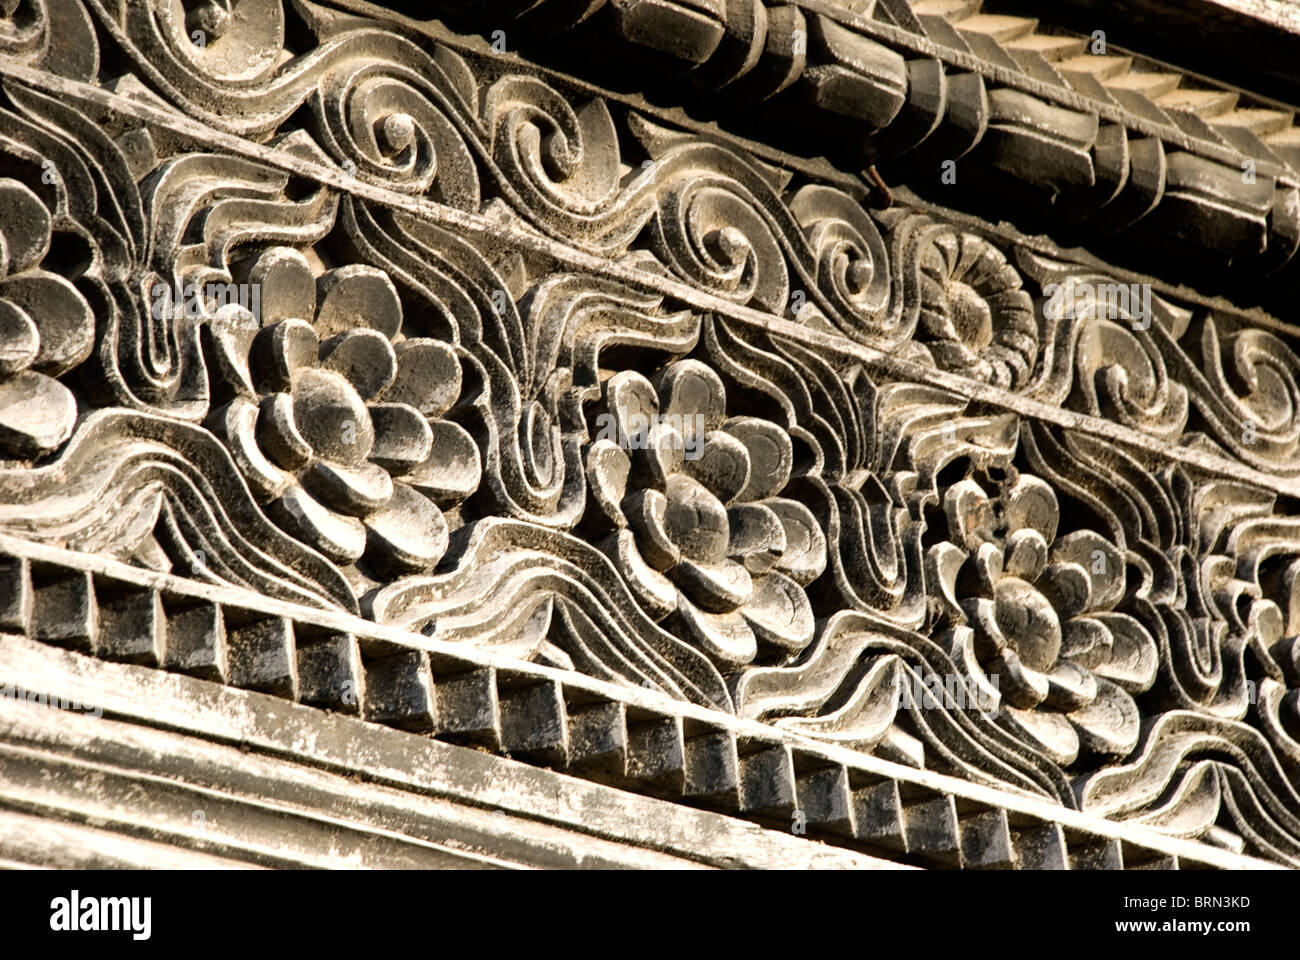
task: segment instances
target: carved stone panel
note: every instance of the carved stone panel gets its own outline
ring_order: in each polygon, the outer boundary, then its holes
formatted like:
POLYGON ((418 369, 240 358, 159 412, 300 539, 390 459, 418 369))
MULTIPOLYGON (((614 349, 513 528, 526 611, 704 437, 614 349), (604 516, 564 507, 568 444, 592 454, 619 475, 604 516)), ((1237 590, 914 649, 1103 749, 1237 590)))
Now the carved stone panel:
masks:
MULTIPOLYGON (((55 695, 84 668, 128 684, 169 683, 170 729, 186 730, 186 703, 221 684, 240 717, 276 696, 309 725, 313 710, 350 714, 339 737, 391 737, 375 725, 493 752, 629 792, 764 824, 846 848, 833 856, 950 867, 1300 864, 1300 359, 1292 298, 1300 233, 1300 143, 1291 113, 1167 72, 966 1, 607 0, 380 5, 356 0, 21 0, 0 6, 0 644, 14 658, 0 684, 55 695)), ((113 722, 150 722, 123 700, 113 722)))

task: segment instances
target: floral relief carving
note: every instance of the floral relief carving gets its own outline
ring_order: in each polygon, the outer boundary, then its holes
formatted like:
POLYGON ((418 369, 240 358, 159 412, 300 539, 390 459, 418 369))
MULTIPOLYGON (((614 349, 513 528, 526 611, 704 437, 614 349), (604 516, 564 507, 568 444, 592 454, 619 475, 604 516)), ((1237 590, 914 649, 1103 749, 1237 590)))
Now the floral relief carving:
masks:
POLYGON ((975 235, 947 230, 936 235, 920 257, 921 336, 940 367, 1011 390, 1026 384, 1038 354, 1037 321, 1029 294, 1023 288, 1020 275, 995 246, 975 235))
POLYGON ((460 363, 449 345, 429 338, 401 338, 402 306, 390 279, 380 271, 366 266, 339 267, 316 277, 304 255, 290 248, 272 248, 259 255, 249 274, 261 291, 260 318, 239 304, 222 307, 211 323, 214 364, 236 396, 211 415, 217 430, 226 438, 247 481, 279 524, 336 562, 349 564, 365 556, 383 571, 415 571, 433 567, 447 549, 448 528, 439 505, 453 505, 476 489, 480 473, 477 449, 464 429, 440 417, 460 394, 460 363))
POLYGON ((55 449, 71 436, 77 412, 75 395, 56 378, 86 360, 94 345, 94 316, 85 298, 65 277, 40 267, 50 250, 53 224, 49 211, 37 196, 20 181, 0 178, 0 450, 11 456, 37 456, 55 449))
POLYGON ((725 389, 717 374, 698 361, 684 360, 668 365, 651 380, 633 371, 621 371, 605 383, 605 410, 620 439, 597 438, 586 454, 594 526, 612 530, 603 544, 643 604, 657 620, 667 617, 724 670, 753 662, 761 652, 784 660, 798 654, 813 637, 813 611, 803 588, 821 573, 826 564, 824 534, 808 508, 781 495, 792 474, 792 446, 788 434, 774 423, 753 417, 727 417, 725 389))
POLYGON ((1117 548, 1095 532, 1086 529, 1059 536, 1060 508, 1052 488, 1036 476, 1021 474, 1002 478, 997 484, 968 477, 945 490, 943 504, 949 539, 931 548, 931 566, 952 620, 970 627, 953 633, 954 657, 995 687, 1003 701, 1003 722, 1064 767, 1074 764, 1082 749, 1094 755, 1124 756, 1136 745, 1141 717, 1131 695, 1147 690, 1155 680, 1158 654, 1154 640, 1136 620, 1113 609, 1124 597, 1125 558, 1117 548))
MULTIPOLYGON (((1235 835, 1244 848, 1300 864, 1300 521, 1295 515, 1300 368, 1292 323, 1124 274, 1001 225, 946 214, 899 190, 890 210, 851 176, 641 108, 449 37, 431 40, 328 3, 21 2, 0 23, 5 56, 63 80, 47 90, 24 73, 5 76, 0 178, 0 532, 220 588, 236 588, 656 694, 893 761, 1192 836, 1235 835), (210 300, 209 283, 255 289, 256 303, 210 300), (1099 292, 1109 283, 1146 289, 1118 311, 1099 292), (960 703, 916 694, 937 680, 964 692, 960 703), (1050 292, 1075 281, 1094 292, 1061 306, 1050 292), (102 38, 113 37, 112 78, 98 60, 102 38), (1271 810, 1256 834, 1241 810, 1271 810), (222 135, 199 143, 190 119, 222 135), (200 301, 173 304, 169 282, 200 301)), ((1065 207, 1083 202, 1062 185, 1082 163, 1134 211, 1157 203, 1092 169, 1112 156, 1167 172, 1165 158, 1077 116, 1061 139, 1019 133, 1017 116, 1047 126, 1028 94, 952 86, 998 114, 999 158, 1038 148, 1065 207)), ((916 127, 918 71, 871 40, 890 96, 868 115, 886 128, 902 108, 916 127)), ((848 73, 820 61, 805 79, 821 110, 848 73)), ((809 14, 822 58, 858 42, 809 14)), ((425 649, 401 689, 433 698, 425 649)), ((425 705, 397 725, 428 730, 437 711, 425 705)), ((1281 212, 1260 225, 1275 249, 1287 227, 1281 212)), ((305 699, 292 677, 263 688, 305 699)), ((1205 202, 1207 218, 1242 212, 1205 202)), ((792 30, 797 5, 772 22, 792 30)))

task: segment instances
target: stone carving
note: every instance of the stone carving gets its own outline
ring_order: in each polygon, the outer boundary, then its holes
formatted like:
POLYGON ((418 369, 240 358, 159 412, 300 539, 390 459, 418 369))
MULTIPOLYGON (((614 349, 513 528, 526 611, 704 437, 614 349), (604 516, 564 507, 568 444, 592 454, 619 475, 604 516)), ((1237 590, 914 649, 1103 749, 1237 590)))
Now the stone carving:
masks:
POLYGON ((393 348, 402 323, 401 303, 391 282, 383 272, 364 266, 340 267, 315 278, 305 257, 293 248, 272 248, 254 260, 249 275, 261 290, 260 319, 238 304, 223 309, 210 323, 215 355, 236 396, 211 416, 249 484, 281 526, 334 561, 347 564, 366 555, 379 572, 432 568, 447 548, 447 525, 433 498, 448 502, 472 492, 478 481, 477 449, 464 429, 439 417, 459 396, 460 366, 449 345, 429 338, 406 338, 393 348))
MULTIPOLYGON (((1300 862, 1300 590, 1300 522, 1295 515, 1300 367, 1288 323, 1103 267, 1004 230, 956 221, 900 192, 891 209, 870 209, 846 180, 745 150, 730 136, 555 81, 454 42, 415 44, 409 20, 369 19, 326 3, 156 4, 25 0, 5 22, 0 144, 0 531, 26 540, 333 613, 660 695, 809 739, 1295 864, 1300 862), (104 76, 97 45, 112 42, 117 76, 104 76)), ((1062 105, 952 67, 933 42, 898 53, 896 31, 938 35, 934 15, 906 16, 876 37, 866 17, 764 2, 516 3, 537 29, 582 25, 698 67, 700 85, 745 104, 798 85, 815 108, 858 123, 882 152, 963 147, 1057 198, 1062 209, 1123 227, 1161 209, 1211 248, 1243 235, 1280 264, 1292 253, 1293 173, 1260 169, 1268 190, 1220 193, 1224 157, 1158 125, 1062 105)), ((317 674, 383 658, 351 639, 295 651, 282 628, 238 635, 294 667, 251 679, 208 663, 210 677, 326 706, 317 674)), ((373 690, 425 691, 419 704, 371 715, 418 730, 436 728, 425 650, 385 655, 373 690)), ((149 663, 177 667, 192 660, 155 651, 149 663)))
POLYGON ((1035 476, 1021 475, 1003 479, 994 498, 985 484, 969 477, 949 487, 943 494, 947 532, 952 537, 931 548, 929 568, 937 574, 935 586, 956 621, 968 627, 952 636, 954 658, 970 667, 976 682, 995 677, 1003 708, 999 719, 1060 765, 1072 765, 1082 749, 1098 755, 1125 756, 1136 746, 1140 716, 1130 693, 1141 693, 1154 683, 1157 664, 1156 643, 1137 621, 1112 609, 1123 598, 1123 557, 1114 545, 1090 530, 1079 530, 1057 538, 1061 510, 1050 486, 1035 476))
POLYGON ((1038 356, 1038 331, 1032 303, 1021 278, 998 249, 975 235, 946 231, 935 238, 922 263, 921 313, 927 346, 940 367, 1013 390, 1025 382, 1038 356))
MULTIPOLYGON (((685 76, 713 103, 747 112, 761 104, 766 136, 793 148, 810 140, 854 165, 898 161, 899 171, 934 170, 918 186, 939 182, 939 164, 960 161, 972 187, 962 198, 991 214, 1008 204, 1030 218, 1061 215, 1099 239, 1119 231, 1193 252, 1194 263, 1208 267, 1229 258, 1275 270, 1290 260, 1300 245, 1300 192, 1293 112, 1175 72, 1138 70, 1130 58, 1098 48, 1094 37, 1038 33, 1036 19, 982 14, 980 2, 950 3, 946 0, 810 5, 752 0, 728 5, 675 0, 582 4, 579 16, 565 0, 546 0, 521 10, 517 3, 439 4, 440 12, 483 33, 500 30, 531 50, 532 43, 569 44, 586 55, 575 60, 591 78, 685 76)), ((1160 263, 1177 270, 1177 256, 1160 263)))
POLYGON ((807 506, 780 496, 790 478, 794 450, 788 434, 774 423, 752 417, 727 417, 725 388, 715 372, 695 360, 670 364, 657 375, 657 386, 636 371, 621 371, 607 381, 605 422, 617 431, 618 442, 602 437, 589 447, 586 458, 595 525, 613 529, 603 547, 648 612, 657 619, 673 614, 674 632, 689 639, 725 670, 754 661, 761 646, 784 659, 797 655, 813 637, 813 612, 803 588, 825 568, 825 536, 807 506))
POLYGON ((55 378, 86 359, 94 343, 94 317, 87 301, 67 279, 39 266, 50 251, 52 223, 49 211, 35 194, 19 181, 8 178, 0 181, 0 208, 4 210, 0 247, 5 259, 0 269, 0 395, 0 445, 9 455, 38 456, 57 448, 71 436, 77 413, 75 396, 55 378))

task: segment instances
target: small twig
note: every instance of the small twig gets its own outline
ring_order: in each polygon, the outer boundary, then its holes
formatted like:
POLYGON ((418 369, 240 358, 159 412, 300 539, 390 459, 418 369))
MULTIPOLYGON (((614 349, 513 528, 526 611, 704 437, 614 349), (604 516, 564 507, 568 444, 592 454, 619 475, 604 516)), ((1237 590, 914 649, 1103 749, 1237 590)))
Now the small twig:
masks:
POLYGON ((874 165, 870 165, 865 172, 865 176, 868 181, 882 197, 884 203, 878 204, 878 209, 889 209, 893 203, 893 197, 892 192, 874 165))

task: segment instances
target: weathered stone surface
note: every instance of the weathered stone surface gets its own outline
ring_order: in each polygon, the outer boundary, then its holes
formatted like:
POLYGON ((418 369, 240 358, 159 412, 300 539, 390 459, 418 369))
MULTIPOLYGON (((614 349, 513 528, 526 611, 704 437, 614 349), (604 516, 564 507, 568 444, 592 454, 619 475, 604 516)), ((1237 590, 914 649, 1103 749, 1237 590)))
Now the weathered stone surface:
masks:
MULTIPOLYGON (((57 696, 99 675, 168 697, 167 720, 118 691, 111 721, 8 706, 0 749, 30 741, 58 772, 42 785, 16 760, 0 790, 55 814, 88 742, 108 770, 102 792, 77 800, 101 828, 49 827, 88 864, 191 863, 182 848, 264 865, 630 865, 815 863, 1031 869, 1300 861, 1300 425, 1300 359, 1288 288, 1300 239, 1300 159, 1291 112, 1166 72, 971 3, 794 3, 640 0, 480 4, 447 13, 452 26, 506 24, 488 43, 379 5, 242 0, 239 6, 24 0, 0 21, 0 619, 8 683, 57 696), (412 797, 342 783, 396 744, 437 753, 460 782, 476 762, 506 793, 516 778, 617 810, 599 831, 567 827, 523 804, 530 838, 515 844, 465 796, 436 813, 412 797), (347 742, 313 790, 321 811, 354 799, 368 810, 331 839, 304 825, 292 856, 273 854, 252 800, 298 772, 273 736, 242 766, 202 698, 217 697, 249 732, 292 716, 309 743, 347 742), (715 125, 529 65, 536 37, 547 35, 580 78, 611 81, 624 54, 736 114, 715 125), (241 779, 215 845, 158 846, 199 781, 176 764, 206 754, 241 779), (636 812, 695 825, 668 845, 615 827, 636 812), (175 772, 133 813, 125 800, 151 764, 175 772), (113 834, 134 816, 155 832, 133 855, 113 834), (711 832, 760 851, 718 854, 711 832), (757 143, 744 115, 761 112, 771 128, 757 143), (1226 287, 1198 266, 1224 261, 1226 287), (401 839, 367 832, 400 821, 401 839)), ((0 853, 27 862, 20 816, 0 822, 0 853)))

